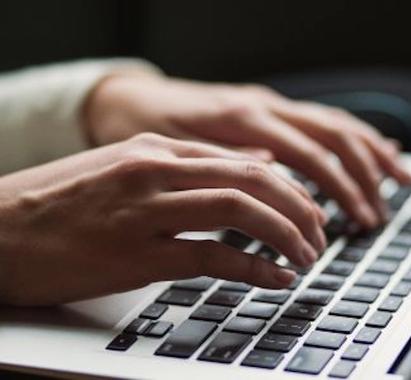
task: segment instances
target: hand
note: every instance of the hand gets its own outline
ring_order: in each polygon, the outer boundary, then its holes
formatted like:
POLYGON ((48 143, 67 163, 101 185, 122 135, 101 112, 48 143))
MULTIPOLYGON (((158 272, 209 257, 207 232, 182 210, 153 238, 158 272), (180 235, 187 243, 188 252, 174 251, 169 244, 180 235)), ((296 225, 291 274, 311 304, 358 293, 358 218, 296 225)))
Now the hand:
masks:
POLYGON ((278 288, 286 286, 294 279, 295 273, 269 262, 213 241, 192 241, 176 239, 176 235, 184 231, 214 230, 227 227, 234 228, 263 241, 283 253, 296 265, 307 266, 312 264, 326 244, 321 226, 325 221, 324 214, 301 186, 274 173, 267 164, 255 161, 247 155, 202 143, 185 142, 151 134, 140 134, 135 138, 1 178, 0 183, 0 232, 0 302, 18 305, 49 305, 138 288, 155 281, 195 277, 204 275, 236 281, 244 281, 261 287, 278 288))
POLYGON ((337 200, 345 211, 353 218, 366 227, 374 227, 386 218, 386 206, 379 194, 379 186, 384 174, 392 176, 402 183, 410 183, 411 177, 400 165, 398 143, 385 138, 370 126, 343 110, 314 103, 290 100, 267 88, 253 85, 243 85, 207 84, 164 78, 135 79, 129 76, 116 76, 103 81, 91 96, 86 111, 89 131, 95 143, 102 144, 120 140, 144 131, 152 131, 181 139, 209 141, 243 149, 267 161, 274 155, 280 161, 296 169, 316 181, 325 193, 337 200), (332 152, 338 156, 343 165, 337 165, 330 158, 332 152))

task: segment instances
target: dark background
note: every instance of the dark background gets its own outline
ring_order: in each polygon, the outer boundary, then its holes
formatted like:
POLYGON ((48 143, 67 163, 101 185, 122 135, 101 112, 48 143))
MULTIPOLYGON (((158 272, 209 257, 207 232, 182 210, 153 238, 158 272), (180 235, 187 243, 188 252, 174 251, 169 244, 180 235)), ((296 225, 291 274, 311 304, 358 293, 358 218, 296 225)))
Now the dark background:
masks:
POLYGON ((410 12, 406 1, 342 1, 338 0, 316 1, 287 0, 255 1, 214 0, 208 1, 180 0, 167 1, 81 0, 60 1, 49 0, 2 0, 0 7, 0 44, 1 48, 0 71, 27 65, 85 57, 122 55, 131 56, 143 56, 158 64, 169 74, 208 80, 243 80, 268 76, 274 73, 338 67, 364 67, 377 66, 402 67, 410 65, 410 12))

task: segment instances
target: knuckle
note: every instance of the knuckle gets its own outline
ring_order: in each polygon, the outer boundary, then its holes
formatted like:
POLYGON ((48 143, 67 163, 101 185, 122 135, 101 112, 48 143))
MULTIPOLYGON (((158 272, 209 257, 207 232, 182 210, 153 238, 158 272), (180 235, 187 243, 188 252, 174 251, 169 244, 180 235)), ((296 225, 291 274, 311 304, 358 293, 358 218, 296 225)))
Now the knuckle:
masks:
POLYGON ((331 106, 327 106, 327 108, 326 109, 330 116, 335 117, 341 118, 342 117, 344 118, 350 115, 350 113, 344 109, 339 107, 331 106))
POLYGON ((139 134, 134 137, 130 139, 135 142, 151 143, 155 142, 160 141, 162 137, 161 136, 151 132, 146 132, 139 134))
POLYGON ((289 221, 288 221, 283 224, 282 229, 282 233, 283 237, 282 242, 284 246, 289 246, 292 250, 299 249, 300 244, 302 240, 302 236, 301 233, 295 225, 289 221))
POLYGON ((265 181, 269 174, 268 168, 263 164, 255 162, 247 162, 245 163, 244 164, 243 171, 245 178, 253 183, 260 184, 265 181))
POLYGON ((217 200, 224 212, 227 212, 227 216, 231 214, 236 213, 241 209, 244 202, 245 195, 240 190, 236 189, 225 189, 220 191, 217 200))

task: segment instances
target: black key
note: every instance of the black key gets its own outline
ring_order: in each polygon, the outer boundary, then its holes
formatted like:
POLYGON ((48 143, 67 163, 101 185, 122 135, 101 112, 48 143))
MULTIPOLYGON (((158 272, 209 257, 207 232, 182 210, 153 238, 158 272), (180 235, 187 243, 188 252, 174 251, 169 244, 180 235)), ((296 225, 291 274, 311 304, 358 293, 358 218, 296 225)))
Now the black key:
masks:
POLYGON ((252 286, 248 284, 240 282, 229 281, 225 281, 220 287, 220 289, 225 290, 235 291, 240 292, 249 292, 252 288, 252 286))
POLYGON ((274 261, 279 257, 279 253, 270 247, 266 245, 263 245, 256 253, 256 255, 262 258, 267 260, 274 261))
POLYGON ((116 337, 107 345, 106 349, 108 350, 121 351, 125 351, 133 344, 137 341, 137 337, 136 335, 128 334, 121 334, 116 337))
POLYGON ((286 335, 271 333, 266 333, 260 340, 254 348, 260 349, 269 350, 273 351, 288 352, 294 347, 297 342, 298 338, 294 336, 286 335))
POLYGON ((290 269, 294 271, 298 274, 301 275, 305 275, 309 273, 311 271, 312 267, 303 267, 297 266, 289 262, 286 264, 286 268, 290 269))
POLYGON ((378 308, 378 310, 382 311, 393 312, 397 311, 403 302, 403 300, 401 297, 391 296, 387 296, 378 308))
POLYGON ((391 295, 403 297, 407 296, 410 293, 411 289, 411 284, 410 282, 402 281, 395 286, 391 292, 391 295))
POLYGON ((338 378, 348 378, 355 368, 355 364, 352 362, 344 360, 341 360, 336 363, 332 369, 329 374, 329 377, 338 378))
POLYGON ((400 261, 404 260, 407 256, 409 251, 409 249, 405 247, 392 245, 390 245, 386 247, 382 253, 380 253, 378 257, 381 258, 392 260, 400 261))
POLYGON ((341 358, 343 359, 357 361, 361 360, 365 355, 369 349, 369 346, 363 344, 353 343, 348 346, 348 347, 343 354, 341 358))
POLYGON ((409 269, 405 274, 402 279, 404 281, 411 281, 411 269, 409 269))
POLYGON ((391 242, 391 244, 402 246, 409 248, 411 247, 411 235, 410 233, 402 232, 404 233, 399 233, 391 242))
POLYGON ((253 240, 253 239, 246 235, 238 231, 234 230, 226 230, 224 233, 221 241, 225 244, 241 250, 245 249, 253 240))
POLYGON ((338 253, 337 259, 340 260, 356 263, 361 261, 367 252, 367 250, 365 249, 353 247, 346 247, 339 255, 338 253))
POLYGON ((223 322, 228 316, 231 312, 231 309, 227 307, 212 305, 201 305, 190 315, 190 319, 202 320, 209 321, 213 321, 219 323, 223 322))
POLYGON ((368 327, 363 327, 358 333, 354 339, 354 342, 357 343, 371 344, 375 342, 378 338, 381 333, 381 330, 376 328, 368 327))
POLYGON ((275 333, 287 334, 292 335, 299 336, 303 336, 310 327, 311 323, 306 320, 297 320, 299 319, 281 317, 272 325, 269 331, 275 333))
POLYGON ((373 273, 366 272, 357 280, 356 285, 359 285, 368 287, 381 289, 385 287, 388 283, 390 278, 390 276, 385 274, 373 273))
POLYGON ((214 338, 200 355, 198 359, 200 360, 224 363, 232 363, 251 341, 252 340, 250 335, 227 332, 221 332, 214 338))
POLYGON ((301 283, 303 279, 303 276, 297 274, 297 275, 294 280, 289 286, 288 289, 293 290, 295 290, 301 283))
POLYGON ((279 306, 275 304, 271 304, 256 302, 250 302, 246 304, 239 310, 238 315, 241 316, 254 318, 265 319, 267 320, 272 318, 276 314, 279 309, 279 306))
POLYGON ((183 358, 189 358, 201 345, 214 331, 217 327, 216 323, 192 320, 186 320, 176 329, 169 336, 160 347, 156 350, 155 355, 167 356, 183 358))
POLYGON ((205 291, 209 289, 216 281, 215 279, 209 277, 201 276, 203 277, 199 277, 191 279, 176 281, 172 284, 172 288, 175 288, 191 290, 205 291))
POLYGON ((332 299, 334 295, 334 293, 330 291, 318 289, 305 289, 298 297, 295 301, 302 303, 312 304, 324 306, 328 304, 332 299))
POLYGON ((358 324, 357 320, 353 318, 342 317, 338 316, 327 315, 327 316, 323 318, 317 327, 317 329, 322 330, 342 333, 349 334, 355 329, 358 324))
POLYGON ((335 350, 341 347, 346 340, 346 336, 342 334, 338 333, 322 331, 314 330, 308 337, 304 343, 304 345, 309 346, 313 346, 317 347, 333 349, 335 350))
POLYGON ((295 355, 289 363, 285 369, 288 371, 315 375, 320 373, 334 355, 332 351, 327 349, 308 347, 305 346, 299 349, 295 355))
POLYGON ((151 322, 150 320, 141 318, 137 318, 132 321, 129 324, 123 331, 124 333, 131 334, 140 335, 138 334, 143 334, 145 331, 149 326, 151 322))
POLYGON ((141 312, 140 316, 141 318, 156 319, 160 318, 168 309, 169 307, 168 305, 164 304, 153 303, 148 306, 141 312))
POLYGON ((310 287, 313 288, 329 290, 338 290, 343 285, 344 281, 344 277, 334 275, 326 274, 320 274, 316 279, 311 282, 310 287))
POLYGON ((285 310, 285 311, 283 315, 287 317, 309 320, 313 321, 314 320, 321 314, 322 308, 319 306, 315 305, 311 305, 295 303, 291 305, 285 310))
POLYGON ((344 300, 357 301, 359 302, 372 303, 376 300, 379 295, 379 290, 371 288, 369 288, 361 286, 354 286, 348 290, 342 298, 344 300))
POLYGON ((254 335, 258 334, 265 326, 266 322, 260 319, 249 318, 236 316, 231 319, 225 326, 224 331, 243 333, 247 334, 254 335))
POLYGON ((201 297, 201 292, 179 289, 169 289, 164 292, 159 298, 157 298, 156 302, 174 305, 183 306, 193 306, 201 297))
POLYGON ((166 335, 173 327, 173 323, 165 321, 159 321, 155 322, 152 322, 150 326, 148 328, 144 333, 143 335, 149 337, 160 338, 166 335))
POLYGON ((285 356, 278 352, 267 351, 261 350, 252 350, 241 363, 242 366, 246 366, 262 368, 271 369, 275 369, 285 356))
POLYGON ((369 308, 370 307, 366 304, 356 302, 348 301, 340 301, 331 309, 330 314, 335 315, 350 317, 358 318, 362 318, 367 312, 369 308))
POLYGON ((325 268, 323 272, 329 274, 337 275, 346 277, 350 275, 353 271, 355 268, 355 263, 347 261, 338 260, 334 260, 325 268))
POLYGON ((375 311, 371 316, 366 323, 366 326, 371 327, 375 327, 382 328, 386 327, 392 318, 392 314, 387 312, 375 311))
POLYGON ((392 274, 396 272, 399 266, 399 263, 393 260, 390 260, 378 258, 368 267, 368 272, 382 273, 387 274, 392 274))
POLYGON ((222 290, 218 290, 211 294, 204 303, 223 306, 234 307, 238 305, 243 299, 245 295, 239 292, 226 291, 222 290))
POLYGON ((284 304, 288 299, 291 295, 291 291, 287 290, 273 290, 269 291, 260 291, 251 299, 255 301, 278 304, 284 304))

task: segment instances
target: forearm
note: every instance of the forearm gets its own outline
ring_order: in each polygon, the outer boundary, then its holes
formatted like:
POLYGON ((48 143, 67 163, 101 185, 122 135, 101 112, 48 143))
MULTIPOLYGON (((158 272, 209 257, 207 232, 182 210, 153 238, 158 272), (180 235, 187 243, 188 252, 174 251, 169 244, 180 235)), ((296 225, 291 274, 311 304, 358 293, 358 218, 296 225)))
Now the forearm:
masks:
POLYGON ((153 66, 141 60, 127 59, 110 59, 108 60, 92 60, 46 66, 42 68, 31 68, 0 76, 0 174, 6 173, 48 161, 84 150, 88 145, 87 137, 83 127, 82 109, 89 94, 100 81, 107 76, 119 70, 131 70, 142 75, 158 75, 159 71, 153 66))

